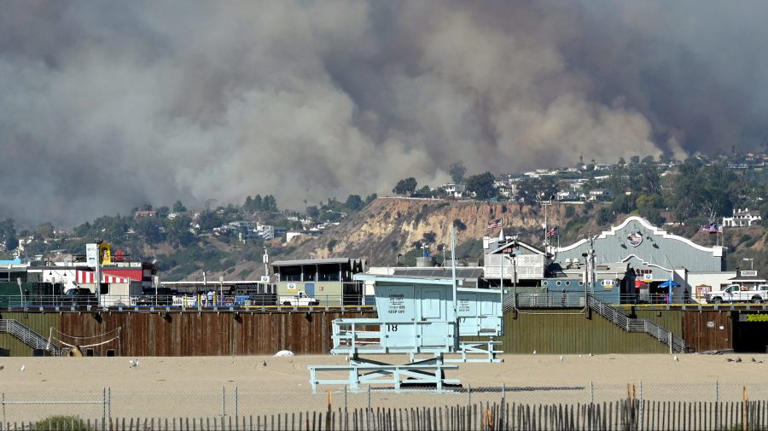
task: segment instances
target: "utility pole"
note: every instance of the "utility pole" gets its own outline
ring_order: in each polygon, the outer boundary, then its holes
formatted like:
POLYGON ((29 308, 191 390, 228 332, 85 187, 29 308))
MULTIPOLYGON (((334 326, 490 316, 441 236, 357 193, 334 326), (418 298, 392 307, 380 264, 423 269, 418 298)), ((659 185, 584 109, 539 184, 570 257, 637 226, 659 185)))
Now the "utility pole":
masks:
POLYGON ((266 247, 264 247, 263 261, 265 273, 266 276, 269 276, 269 257, 268 252, 266 247))
POLYGON ((551 197, 546 201, 542 198, 540 203, 544 208, 544 222, 543 226, 544 230, 544 247, 546 251, 548 244, 549 246, 548 231, 548 207, 552 204, 551 197))

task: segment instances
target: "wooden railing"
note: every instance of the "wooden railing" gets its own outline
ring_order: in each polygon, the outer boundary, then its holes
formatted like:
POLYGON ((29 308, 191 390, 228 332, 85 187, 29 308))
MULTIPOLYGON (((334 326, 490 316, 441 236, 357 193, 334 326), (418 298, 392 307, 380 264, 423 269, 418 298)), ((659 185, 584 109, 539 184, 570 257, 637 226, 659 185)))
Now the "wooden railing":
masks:
POLYGON ((277 430, 339 431, 358 430, 512 430, 517 431, 540 430, 610 431, 617 430, 637 431, 664 430, 763 430, 768 428, 768 401, 716 402, 660 402, 632 399, 611 402, 579 404, 546 404, 486 403, 435 407, 331 409, 324 411, 306 412, 296 411, 289 413, 253 416, 223 416, 203 418, 176 417, 172 418, 117 418, 81 421, 63 419, 59 422, 49 421, 44 428, 38 423, 0 423, 0 430, 74 430, 203 430, 277 430))

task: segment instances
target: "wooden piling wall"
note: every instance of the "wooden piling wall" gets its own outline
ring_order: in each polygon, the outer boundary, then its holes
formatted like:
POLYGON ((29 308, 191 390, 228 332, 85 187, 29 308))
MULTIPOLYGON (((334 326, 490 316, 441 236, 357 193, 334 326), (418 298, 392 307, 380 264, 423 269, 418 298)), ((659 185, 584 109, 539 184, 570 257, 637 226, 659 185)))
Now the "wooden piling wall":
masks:
POLYGON ((94 354, 101 356, 107 354, 107 349, 119 349, 116 354, 123 356, 211 356, 234 355, 272 354, 280 350, 289 350, 297 354, 326 354, 332 346, 331 322, 337 318, 372 317, 370 312, 259 313, 202 312, 141 313, 107 312, 97 316, 73 313, 62 313, 58 329, 65 334, 84 336, 97 335, 120 328, 119 344, 109 343, 95 348, 94 354))

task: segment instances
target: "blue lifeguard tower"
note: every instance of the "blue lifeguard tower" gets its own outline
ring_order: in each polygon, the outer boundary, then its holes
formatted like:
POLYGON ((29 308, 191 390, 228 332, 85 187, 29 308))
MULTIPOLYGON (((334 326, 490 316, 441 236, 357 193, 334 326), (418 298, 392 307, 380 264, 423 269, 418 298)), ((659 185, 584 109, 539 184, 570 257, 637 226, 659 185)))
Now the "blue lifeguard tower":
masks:
POLYGON ((355 280, 375 282, 375 299, 378 318, 339 319, 333 320, 333 355, 347 355, 347 365, 309 366, 311 386, 316 393, 318 385, 348 385, 351 391, 359 390, 361 384, 390 384, 398 391, 403 384, 435 387, 439 391, 446 385, 458 385, 458 379, 446 379, 444 371, 459 366, 445 364, 452 362, 501 362, 494 347, 499 343, 493 339, 503 334, 502 289, 493 288, 463 287, 463 280, 456 279, 454 269, 452 278, 359 274, 354 276, 355 280), (401 364, 390 364, 362 357, 366 355, 383 355, 387 354, 408 354, 408 362, 401 364), (336 373, 335 377, 319 378, 319 373, 336 373))

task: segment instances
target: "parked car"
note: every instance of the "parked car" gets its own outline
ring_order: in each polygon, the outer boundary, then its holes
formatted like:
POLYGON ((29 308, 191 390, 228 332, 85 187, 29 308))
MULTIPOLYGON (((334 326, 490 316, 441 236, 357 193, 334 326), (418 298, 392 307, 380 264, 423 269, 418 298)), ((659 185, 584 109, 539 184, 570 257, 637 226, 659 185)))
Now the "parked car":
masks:
POLYGON ((282 305, 303 306, 308 306, 319 305, 319 301, 312 297, 307 296, 304 292, 300 292, 296 295, 286 296, 280 296, 278 304, 282 305))
POLYGON ((762 285, 745 289, 741 286, 737 284, 732 284, 721 290, 708 292, 706 296, 707 303, 719 304, 725 302, 741 302, 764 303, 768 298, 768 285, 762 285))
POLYGON ((159 305, 160 306, 173 305, 173 296, 177 294, 175 290, 161 287, 156 290, 154 289, 145 289, 141 295, 135 298, 134 304, 140 306, 144 305, 145 306, 159 305))
POLYGON ((98 301, 96 295, 86 288, 73 288, 64 292, 64 295, 60 296, 60 304, 63 306, 85 307, 90 305, 94 306, 98 305, 98 301))

